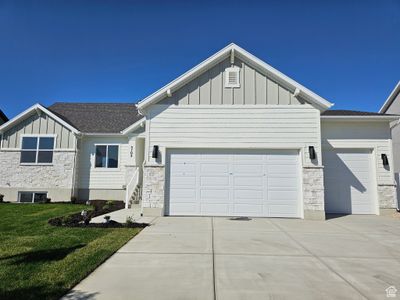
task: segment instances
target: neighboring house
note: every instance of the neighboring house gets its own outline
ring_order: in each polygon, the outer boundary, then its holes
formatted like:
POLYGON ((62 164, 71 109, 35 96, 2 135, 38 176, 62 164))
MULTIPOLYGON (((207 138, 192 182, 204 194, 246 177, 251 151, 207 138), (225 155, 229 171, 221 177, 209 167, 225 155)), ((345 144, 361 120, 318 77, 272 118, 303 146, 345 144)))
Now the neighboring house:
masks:
POLYGON ((5 115, 1 109, 0 110, 0 125, 1 125, 8 121, 8 119, 6 115, 5 115))
MULTIPOLYGON (((392 131, 393 150, 394 156, 394 169, 397 186, 398 207, 400 207, 400 180, 399 176, 400 170, 400 126, 398 121, 394 121, 391 125, 392 131)), ((381 108, 379 113, 391 114, 395 114, 400 115, 400 80, 396 86, 387 99, 381 108)))
POLYGON ((380 214, 380 209, 393 209, 395 205, 395 190, 390 129, 390 122, 397 120, 397 116, 351 111, 329 111, 332 104, 286 76, 236 45, 231 44, 137 104, 99 104, 57 103, 47 108, 37 104, 0 127, 0 131, 4 134, 0 156, 0 191, 8 200, 25 202, 39 200, 47 195, 55 201, 68 200, 72 195, 81 199, 102 199, 125 200, 128 206, 132 195, 139 201, 144 215, 169 215, 286 217, 324 219, 326 213, 380 214))

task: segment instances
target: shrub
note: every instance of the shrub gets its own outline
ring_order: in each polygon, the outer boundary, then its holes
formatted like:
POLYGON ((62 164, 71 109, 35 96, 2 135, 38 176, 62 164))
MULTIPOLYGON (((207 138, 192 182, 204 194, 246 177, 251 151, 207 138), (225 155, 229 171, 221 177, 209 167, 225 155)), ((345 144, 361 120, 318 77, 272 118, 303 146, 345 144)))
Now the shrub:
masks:
POLYGON ((71 196, 71 200, 70 198, 72 204, 76 204, 77 202, 77 197, 73 196, 71 196))
POLYGON ((112 208, 115 204, 114 205, 114 201, 110 200, 108 200, 104 206, 101 208, 104 210, 108 210, 112 209, 112 208))
POLYGON ((51 202, 51 198, 46 197, 45 199, 45 203, 50 203, 51 202))
POLYGON ((0 203, 3 203, 4 201, 4 195, 2 194, 0 194, 0 203))

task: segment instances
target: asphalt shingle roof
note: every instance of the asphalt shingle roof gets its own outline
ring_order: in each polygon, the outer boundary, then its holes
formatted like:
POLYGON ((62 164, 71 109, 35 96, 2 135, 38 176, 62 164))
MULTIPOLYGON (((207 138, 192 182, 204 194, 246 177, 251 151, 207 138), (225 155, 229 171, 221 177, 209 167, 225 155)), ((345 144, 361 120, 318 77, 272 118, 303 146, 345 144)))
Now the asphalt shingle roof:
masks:
POLYGON ((86 133, 118 133, 136 122, 142 118, 144 118, 138 112, 135 104, 125 103, 72 103, 58 102, 48 107, 48 109, 80 131, 86 133))

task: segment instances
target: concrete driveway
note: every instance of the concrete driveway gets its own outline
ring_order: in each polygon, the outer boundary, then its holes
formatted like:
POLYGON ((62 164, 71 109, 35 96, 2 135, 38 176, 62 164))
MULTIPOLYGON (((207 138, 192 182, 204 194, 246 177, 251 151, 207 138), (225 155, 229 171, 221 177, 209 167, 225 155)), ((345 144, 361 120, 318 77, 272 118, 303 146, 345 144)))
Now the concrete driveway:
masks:
POLYGON ((388 217, 368 216, 346 216, 325 221, 312 221, 289 219, 272 219, 232 220, 228 218, 194 217, 168 217, 156 219, 155 224, 147 228, 128 243, 73 290, 65 299, 197 299, 201 300, 214 299, 386 299, 386 289, 392 285, 399 290, 397 297, 400 297, 400 221, 388 217))

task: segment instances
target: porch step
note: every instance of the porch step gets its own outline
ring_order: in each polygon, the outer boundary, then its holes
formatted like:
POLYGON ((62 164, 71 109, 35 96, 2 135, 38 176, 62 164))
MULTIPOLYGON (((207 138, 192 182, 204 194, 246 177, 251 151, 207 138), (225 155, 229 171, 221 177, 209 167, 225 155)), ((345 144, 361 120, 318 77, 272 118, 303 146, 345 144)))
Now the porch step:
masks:
POLYGON ((129 202, 130 206, 139 204, 141 199, 141 192, 142 190, 140 185, 138 185, 133 192, 129 202))

